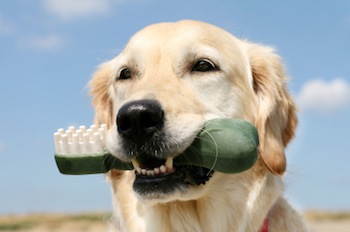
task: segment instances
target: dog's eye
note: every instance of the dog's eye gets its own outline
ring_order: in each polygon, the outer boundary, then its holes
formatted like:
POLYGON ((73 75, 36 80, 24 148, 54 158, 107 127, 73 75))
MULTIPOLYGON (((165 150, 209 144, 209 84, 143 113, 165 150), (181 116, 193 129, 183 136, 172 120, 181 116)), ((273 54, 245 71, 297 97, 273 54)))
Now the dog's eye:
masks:
POLYGON ((192 68, 192 71, 199 72, 204 72, 215 71, 216 69, 215 65, 212 62, 208 60, 199 60, 199 62, 198 60, 192 68))
POLYGON ((128 79, 132 77, 132 73, 130 69, 129 68, 125 68, 122 70, 121 71, 118 79, 123 80, 128 79))

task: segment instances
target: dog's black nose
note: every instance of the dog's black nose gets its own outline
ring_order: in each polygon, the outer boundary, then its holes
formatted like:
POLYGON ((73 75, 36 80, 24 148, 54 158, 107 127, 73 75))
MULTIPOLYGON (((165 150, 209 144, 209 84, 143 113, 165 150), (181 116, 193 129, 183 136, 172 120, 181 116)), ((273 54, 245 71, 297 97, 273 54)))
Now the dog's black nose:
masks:
POLYGON ((161 106, 157 101, 153 100, 140 100, 130 102, 122 106, 119 111, 117 117, 117 123, 118 133, 124 138, 132 140, 135 142, 140 142, 148 139, 152 137, 155 132, 163 127, 164 121, 164 112, 161 106))

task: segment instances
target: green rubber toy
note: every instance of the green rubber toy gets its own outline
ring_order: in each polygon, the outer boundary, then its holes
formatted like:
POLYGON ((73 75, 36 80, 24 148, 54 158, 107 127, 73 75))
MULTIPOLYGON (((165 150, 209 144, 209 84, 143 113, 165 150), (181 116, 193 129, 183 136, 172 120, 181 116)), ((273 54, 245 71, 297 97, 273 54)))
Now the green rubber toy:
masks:
MULTIPOLYGON (((256 128, 248 122, 240 119, 214 119, 208 121, 191 145, 180 155, 176 156, 173 160, 175 167, 178 165, 192 165, 206 168, 220 172, 227 173, 238 173, 246 170, 252 167, 257 160, 259 140, 256 128)), ((77 140, 77 143, 89 143, 88 139, 83 139, 86 137, 96 137, 94 143, 102 148, 103 136, 98 135, 96 128, 89 132, 83 133, 85 131, 84 126, 79 133, 87 136, 71 135, 73 132, 68 130, 68 135, 61 132, 55 133, 55 140, 56 150, 55 157, 56 163, 61 173, 75 175, 86 174, 105 173, 112 169, 123 170, 133 170, 134 166, 130 163, 124 162, 111 155, 108 151, 95 151, 89 148, 67 148, 66 142, 77 140), (79 150, 79 154, 75 154, 74 150, 79 150), (68 155, 66 149, 71 150, 68 155), (102 142, 98 139, 102 138, 102 142)), ((105 126, 99 132, 103 134, 106 129, 105 126)))

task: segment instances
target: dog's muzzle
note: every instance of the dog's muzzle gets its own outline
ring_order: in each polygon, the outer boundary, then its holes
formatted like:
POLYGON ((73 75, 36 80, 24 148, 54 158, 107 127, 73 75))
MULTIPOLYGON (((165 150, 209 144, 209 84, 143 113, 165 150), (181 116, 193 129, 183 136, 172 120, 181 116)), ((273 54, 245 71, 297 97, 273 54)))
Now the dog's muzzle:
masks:
POLYGON ((131 159, 135 168, 136 178, 133 186, 135 191, 144 196, 152 193, 152 197, 156 193, 169 193, 174 191, 179 188, 183 189, 186 185, 196 185, 205 184, 212 174, 212 171, 205 168, 193 166, 173 166, 172 160, 174 155, 180 154, 173 154, 170 136, 164 129, 165 120, 165 114, 160 102, 153 100, 139 100, 126 103, 120 108, 116 120, 118 133, 120 137, 123 150, 125 156, 131 159))

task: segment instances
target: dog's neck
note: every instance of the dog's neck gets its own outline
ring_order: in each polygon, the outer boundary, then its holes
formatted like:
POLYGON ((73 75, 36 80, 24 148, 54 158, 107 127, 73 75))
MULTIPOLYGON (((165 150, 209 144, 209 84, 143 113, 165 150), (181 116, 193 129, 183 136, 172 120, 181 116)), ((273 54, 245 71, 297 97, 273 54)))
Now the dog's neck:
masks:
POLYGON ((237 232, 256 231, 260 231, 268 212, 280 194, 279 190, 272 192, 271 189, 276 189, 276 185, 280 185, 280 179, 271 175, 267 175, 263 178, 252 178, 246 181, 255 181, 255 185, 237 186, 237 184, 248 183, 244 181, 237 181, 237 178, 248 178, 239 174, 234 178, 225 178, 225 176, 215 176, 221 179, 220 188, 215 186, 215 179, 210 189, 203 197, 196 200, 186 201, 178 201, 165 204, 145 205, 139 202, 140 215, 144 220, 145 231, 162 231, 166 232, 181 231, 199 231, 203 232, 210 231, 231 231, 235 227, 237 232), (255 189, 246 189, 250 186, 255 186, 255 189), (263 197, 264 201, 259 200, 263 197), (222 181, 231 183, 224 183, 222 181), (243 192, 236 192, 239 190, 243 192))

